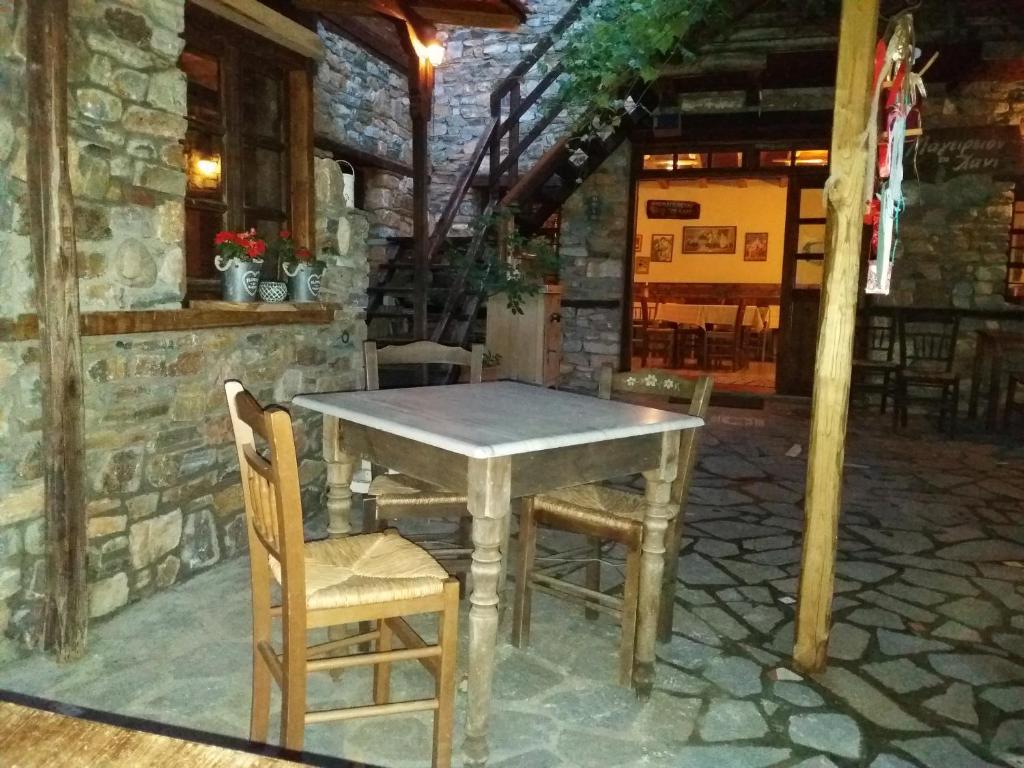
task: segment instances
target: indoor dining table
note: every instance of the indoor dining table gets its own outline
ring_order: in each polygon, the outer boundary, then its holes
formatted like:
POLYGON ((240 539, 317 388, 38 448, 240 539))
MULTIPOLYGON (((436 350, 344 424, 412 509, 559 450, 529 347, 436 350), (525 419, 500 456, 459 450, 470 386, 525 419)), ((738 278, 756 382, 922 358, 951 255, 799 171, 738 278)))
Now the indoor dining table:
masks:
POLYGON ((512 500, 565 487, 643 472, 646 488, 639 622, 634 663, 634 685, 641 700, 649 696, 653 682, 656 626, 667 524, 678 511, 670 502, 682 430, 701 427, 702 420, 688 415, 511 382, 486 383, 304 395, 295 397, 292 404, 324 414, 324 453, 328 468, 328 508, 331 536, 351 533, 351 483, 354 465, 362 458, 457 493, 467 493, 472 522, 472 584, 469 617, 468 697, 465 752, 469 764, 484 765, 488 756, 487 737, 498 628, 499 585, 512 500))

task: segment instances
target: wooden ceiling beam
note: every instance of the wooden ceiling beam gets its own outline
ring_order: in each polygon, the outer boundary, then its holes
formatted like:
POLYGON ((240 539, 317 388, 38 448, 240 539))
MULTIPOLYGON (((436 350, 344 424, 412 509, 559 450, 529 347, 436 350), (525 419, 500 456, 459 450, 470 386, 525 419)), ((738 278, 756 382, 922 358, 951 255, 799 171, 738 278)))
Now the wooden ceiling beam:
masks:
POLYGON ((325 27, 331 32, 350 40, 391 66, 397 71, 404 74, 409 70, 410 61, 399 35, 405 35, 404 26, 400 33, 396 25, 395 35, 389 35, 383 30, 377 28, 365 18, 356 16, 343 17, 333 13, 321 15, 325 27))

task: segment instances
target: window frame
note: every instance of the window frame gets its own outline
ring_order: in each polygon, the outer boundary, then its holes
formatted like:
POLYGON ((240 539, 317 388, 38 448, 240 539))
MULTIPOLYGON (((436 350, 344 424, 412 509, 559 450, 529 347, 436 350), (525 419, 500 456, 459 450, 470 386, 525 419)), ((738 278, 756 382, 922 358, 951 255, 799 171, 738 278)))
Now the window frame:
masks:
MULTIPOLYGON (((259 208, 245 205, 245 156, 255 150, 243 148, 252 137, 247 136, 242 109, 242 90, 245 75, 263 70, 280 74, 282 89, 280 121, 281 125, 282 191, 281 209, 296 243, 311 249, 315 247, 313 97, 314 60, 192 4, 186 5, 184 33, 185 47, 216 56, 220 67, 221 129, 221 195, 219 201, 193 193, 192 186, 187 186, 184 201, 188 228, 188 208, 215 209, 223 212, 225 229, 236 231, 245 228, 247 214, 259 214, 259 208)), ((220 298, 219 278, 191 274, 186 253, 186 300, 220 298)), ((189 129, 208 130, 209 125, 194 119, 186 112, 189 129)), ((181 142, 187 158, 188 142, 184 137, 181 142)))

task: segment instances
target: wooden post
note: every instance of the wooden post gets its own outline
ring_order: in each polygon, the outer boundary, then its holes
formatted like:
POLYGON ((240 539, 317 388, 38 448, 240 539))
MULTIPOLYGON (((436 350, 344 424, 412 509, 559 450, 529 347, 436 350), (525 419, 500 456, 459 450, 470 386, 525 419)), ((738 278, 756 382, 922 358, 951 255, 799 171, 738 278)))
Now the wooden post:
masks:
POLYGON ((411 57, 409 80, 413 143, 413 203, 414 277, 414 308, 413 327, 415 339, 426 339, 429 278, 429 266, 427 262, 430 250, 428 213, 429 209, 429 130, 434 75, 431 63, 413 53, 411 57))
POLYGON ((86 528, 84 494, 84 419, 80 319, 73 203, 68 172, 67 82, 68 0, 35 0, 24 5, 26 12, 29 138, 27 156, 31 245, 34 258, 39 332, 46 534, 47 550, 47 596, 44 615, 44 645, 64 661, 80 657, 85 649, 88 614, 86 575, 86 528))
POLYGON ((843 0, 831 154, 831 176, 826 186, 827 208, 827 242, 810 426, 804 536, 794 655, 796 668, 806 672, 821 671, 827 659, 841 495, 864 211, 866 126, 870 111, 874 55, 880 0, 843 0))

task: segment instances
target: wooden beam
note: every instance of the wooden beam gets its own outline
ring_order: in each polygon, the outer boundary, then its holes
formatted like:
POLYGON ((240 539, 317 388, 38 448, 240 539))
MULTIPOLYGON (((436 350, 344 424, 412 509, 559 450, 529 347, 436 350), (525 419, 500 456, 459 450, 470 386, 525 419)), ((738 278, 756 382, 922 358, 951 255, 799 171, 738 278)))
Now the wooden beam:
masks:
POLYGON ((324 55, 324 46, 318 35, 300 24, 269 8, 258 0, 188 0, 193 4, 284 47, 296 52, 305 57, 320 60, 324 55))
POLYGON ((805 672, 821 671, 827 660, 841 496, 864 211, 866 132, 872 94, 873 65, 880 0, 843 0, 831 154, 832 174, 826 185, 827 216, 827 243, 811 416, 805 510, 805 523, 794 655, 795 667, 805 672))
POLYGON ((337 159, 344 159, 357 166, 364 166, 382 170, 411 179, 414 175, 413 168, 406 164, 387 158, 379 156, 353 146, 318 134, 314 143, 316 148, 329 152, 337 159))
POLYGON ((430 173, 429 150, 429 128, 430 112, 433 90, 433 68, 429 61, 411 54, 409 84, 413 139, 413 200, 414 296, 413 334, 416 339, 427 339, 427 296, 429 277, 429 195, 430 173))
POLYGON ((311 66, 289 72, 289 157, 291 196, 290 227, 295 241, 298 245, 309 249, 315 253, 316 243, 316 228, 314 174, 314 126, 313 72, 311 66))
POLYGON ((88 597, 86 579, 86 547, 84 417, 78 274, 74 220, 74 206, 68 172, 67 73, 69 25, 67 0, 36 0, 25 5, 28 88, 27 99, 30 142, 27 151, 29 216, 38 310, 43 448, 44 504, 47 552, 47 592, 44 610, 43 644, 63 662, 80 657, 85 649, 88 618, 88 597))

